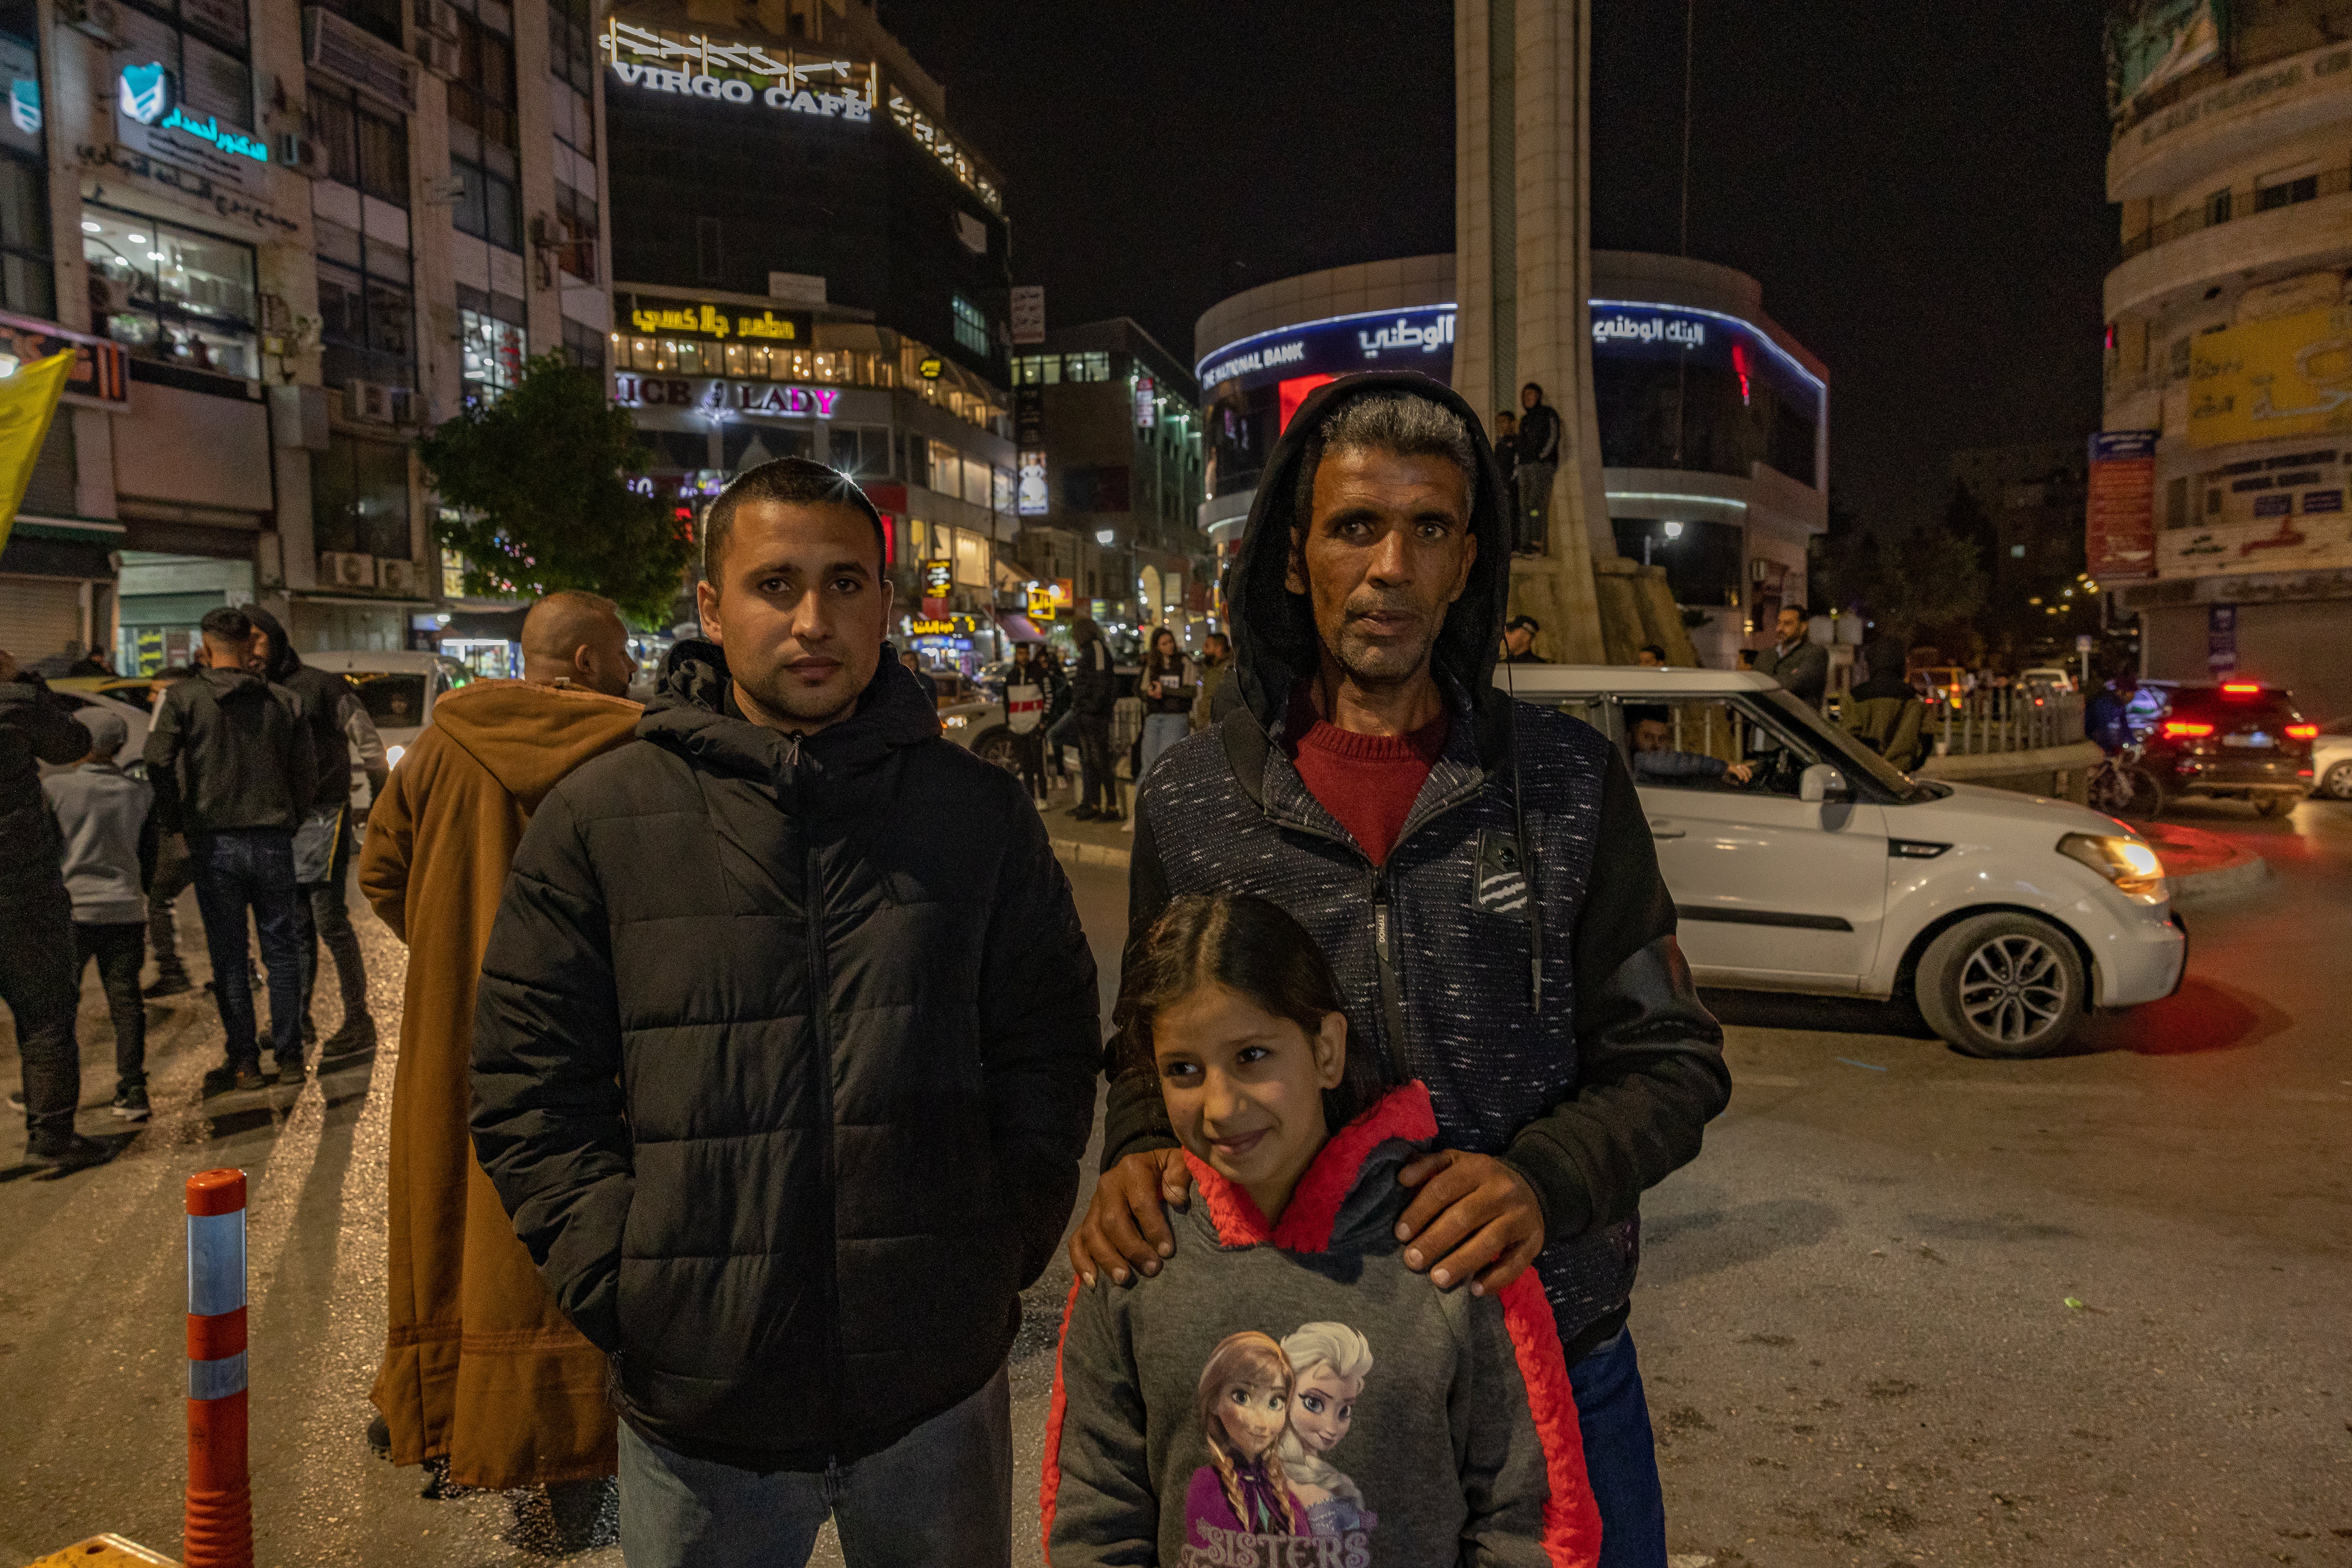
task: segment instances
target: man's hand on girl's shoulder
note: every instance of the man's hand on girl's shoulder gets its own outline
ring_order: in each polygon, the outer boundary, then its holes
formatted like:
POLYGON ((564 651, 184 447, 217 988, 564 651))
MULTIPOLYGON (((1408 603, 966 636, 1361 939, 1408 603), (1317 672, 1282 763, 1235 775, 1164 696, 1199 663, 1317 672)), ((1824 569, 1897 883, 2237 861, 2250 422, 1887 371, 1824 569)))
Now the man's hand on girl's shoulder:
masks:
POLYGON ((1074 1270, 1088 1288, 1106 1271, 1117 1285, 1132 1284, 1136 1274, 1156 1275, 1162 1258, 1173 1255, 1173 1238, 1162 1205, 1183 1207, 1190 1198, 1191 1178, 1181 1149, 1168 1148, 1128 1155, 1101 1175, 1087 1214, 1067 1245, 1074 1270))
POLYGON ((1398 1240, 1410 1243, 1402 1257, 1409 1268, 1427 1272, 1434 1284, 1446 1289, 1468 1279, 1473 1294, 1493 1294, 1511 1283, 1533 1260, 1544 1244, 1544 1215, 1532 1188, 1519 1173, 1494 1156, 1440 1149, 1415 1158, 1399 1173, 1399 1183, 1418 1192, 1395 1227, 1398 1240))

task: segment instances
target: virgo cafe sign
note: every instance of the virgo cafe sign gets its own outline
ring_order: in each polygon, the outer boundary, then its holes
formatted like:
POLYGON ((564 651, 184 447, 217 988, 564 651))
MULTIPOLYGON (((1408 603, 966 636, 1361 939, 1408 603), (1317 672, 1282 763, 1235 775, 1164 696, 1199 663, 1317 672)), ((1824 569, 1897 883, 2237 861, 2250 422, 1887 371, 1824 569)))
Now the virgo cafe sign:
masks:
POLYGON ((757 45, 647 26, 615 19, 609 21, 602 41, 616 80, 626 86, 737 105, 761 105, 769 110, 857 123, 871 122, 871 68, 856 62, 808 56, 794 50, 771 51, 757 45))

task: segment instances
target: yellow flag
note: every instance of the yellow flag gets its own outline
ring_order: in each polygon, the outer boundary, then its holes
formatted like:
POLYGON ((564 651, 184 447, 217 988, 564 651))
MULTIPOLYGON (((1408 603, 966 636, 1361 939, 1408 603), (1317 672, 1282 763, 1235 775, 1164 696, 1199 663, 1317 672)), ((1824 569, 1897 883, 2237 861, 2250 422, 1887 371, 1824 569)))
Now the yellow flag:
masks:
POLYGON ((5 548, 77 352, 69 349, 49 357, 19 365, 0 380, 0 548, 5 548))

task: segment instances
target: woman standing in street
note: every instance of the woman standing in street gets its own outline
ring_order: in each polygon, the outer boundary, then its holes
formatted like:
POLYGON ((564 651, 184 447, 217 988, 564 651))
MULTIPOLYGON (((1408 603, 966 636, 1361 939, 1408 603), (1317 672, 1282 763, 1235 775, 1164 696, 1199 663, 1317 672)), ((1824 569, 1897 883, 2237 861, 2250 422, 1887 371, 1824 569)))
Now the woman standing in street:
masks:
POLYGON ((1137 688, 1144 708, 1144 726, 1141 738, 1141 765, 1137 776, 1138 786, 1162 753, 1188 732, 1190 713, 1199 676, 1178 647, 1172 630, 1163 626, 1154 631, 1137 688))

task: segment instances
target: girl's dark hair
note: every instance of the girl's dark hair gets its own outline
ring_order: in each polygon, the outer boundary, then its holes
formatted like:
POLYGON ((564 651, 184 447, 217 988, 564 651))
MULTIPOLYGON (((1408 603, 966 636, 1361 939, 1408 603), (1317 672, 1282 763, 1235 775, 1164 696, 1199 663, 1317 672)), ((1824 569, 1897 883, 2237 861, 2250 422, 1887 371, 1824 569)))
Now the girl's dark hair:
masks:
MULTIPOLYGON (((1273 1016, 1294 1023, 1311 1037, 1329 1013, 1347 1014, 1337 979, 1326 955, 1302 925, 1276 904, 1255 896, 1187 895, 1173 900, 1129 954, 1113 1015, 1115 1059, 1122 1070, 1154 1071, 1153 1025, 1158 1013, 1208 983, 1221 986, 1273 1016)), ((1341 1082, 1323 1094, 1327 1126, 1335 1132, 1367 1109, 1395 1081, 1385 1059, 1364 1043, 1350 1021, 1341 1082)))

